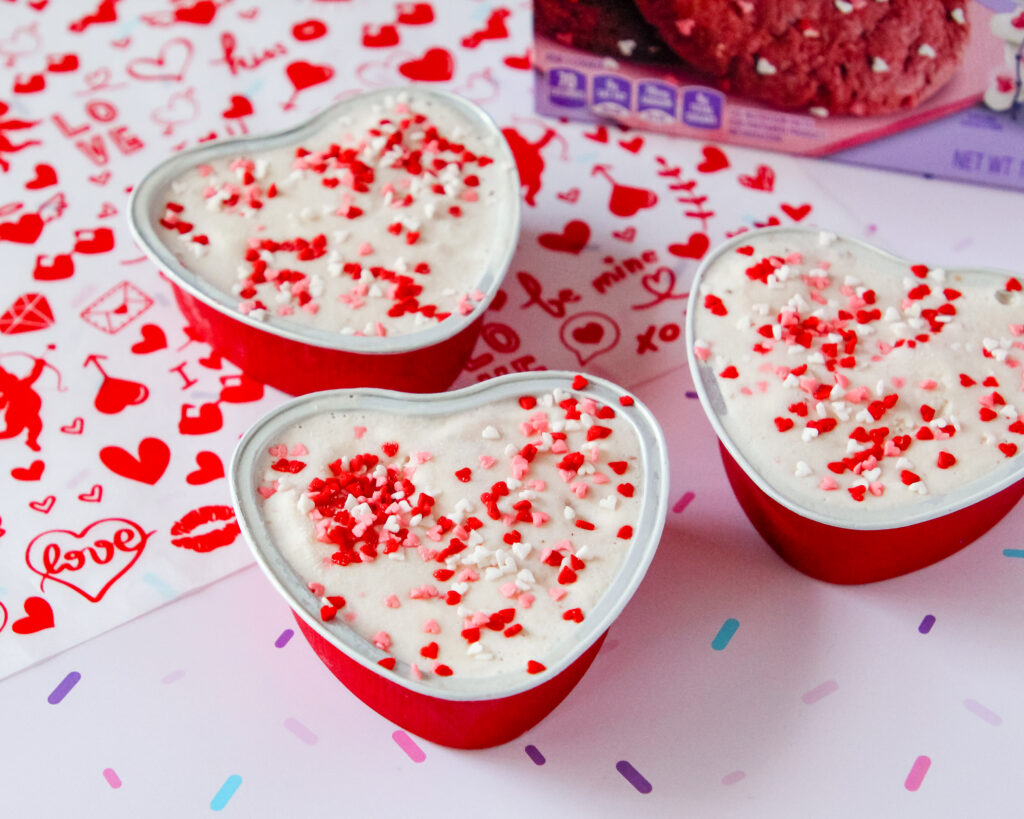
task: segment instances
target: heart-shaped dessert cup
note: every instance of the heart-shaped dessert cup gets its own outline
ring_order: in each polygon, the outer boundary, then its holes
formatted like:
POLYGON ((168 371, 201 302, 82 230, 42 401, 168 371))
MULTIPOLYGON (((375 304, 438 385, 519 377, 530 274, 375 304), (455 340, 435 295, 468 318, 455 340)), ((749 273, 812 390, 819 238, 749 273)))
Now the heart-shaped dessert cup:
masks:
POLYGON ((699 399, 718 437, 726 473, 738 501, 759 533, 785 561, 810 576, 833 583, 854 584, 883 580, 923 568, 963 548, 999 521, 1024 494, 1024 381, 1024 299, 1018 279, 1005 272, 943 269, 910 263, 865 243, 808 228, 784 228, 746 232, 724 243, 706 257, 696 275, 686 332, 689 362, 699 399))
MULTIPOLYGON (((259 565, 293 611, 301 631, 322 661, 346 687, 381 715, 425 739, 451 747, 480 748, 508 742, 537 723, 566 696, 590 665, 607 631, 640 584, 658 544, 667 509, 668 465, 663 433, 649 410, 611 382, 557 370, 504 376, 449 393, 424 395, 369 389, 327 391, 294 398, 256 423, 240 441, 229 475, 238 520, 259 565), (364 464, 382 487, 393 475, 405 475, 401 496, 418 506, 395 514, 394 539, 418 531, 423 542, 398 544, 387 531, 391 521, 380 529, 382 553, 369 560, 338 558, 353 541, 333 530, 323 482, 306 474, 337 476, 344 487, 359 484, 365 449, 381 454, 364 464), (589 426, 553 421, 550 428, 538 417, 573 413, 579 406, 589 426), (318 530, 334 540, 316 542, 306 518, 329 526, 318 530), (504 463, 519 464, 521 481, 504 471, 504 463), (474 466, 450 471, 463 458, 474 466), (494 490, 493 498, 485 492, 476 500, 481 485, 494 490)), ((349 495, 344 509, 365 515, 349 495)), ((333 495, 332 510, 343 506, 333 495)))
POLYGON ((176 299, 194 332, 255 379, 292 394, 339 387, 381 387, 417 392, 441 391, 451 385, 469 357, 480 330, 482 316, 500 287, 518 240, 520 213, 518 174, 512 154, 495 123, 477 105, 449 92, 413 87, 379 90, 346 98, 299 125, 275 133, 218 140, 181 151, 154 167, 134 188, 128 210, 133 239, 172 283, 176 299), (448 119, 450 142, 430 131, 408 146, 345 131, 353 121, 365 124, 368 110, 375 118, 420 116, 417 107, 448 119), (338 316, 339 301, 352 306, 352 326, 334 326, 310 316, 338 316), (404 174, 396 183, 379 184, 383 171, 404 174), (177 200, 189 195, 200 207, 184 208, 177 200), (323 146, 321 152, 303 153, 313 143, 323 146), (247 217, 227 225, 225 214, 247 217), (380 305, 371 318, 361 307, 380 305), (238 239, 228 234, 249 229, 251 233, 238 239), (344 283, 352 292, 333 292, 344 283))

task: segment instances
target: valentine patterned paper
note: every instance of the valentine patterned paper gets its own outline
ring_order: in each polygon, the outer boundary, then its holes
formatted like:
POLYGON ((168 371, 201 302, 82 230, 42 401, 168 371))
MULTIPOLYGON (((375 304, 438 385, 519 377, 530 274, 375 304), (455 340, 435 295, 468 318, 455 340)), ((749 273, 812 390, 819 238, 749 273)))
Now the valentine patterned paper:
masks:
POLYGON ((291 5, 149 0, 132 4, 99 0, 91 5, 7 2, 0 28, 0 243, 5 268, 0 283, 0 360, 4 411, 0 439, 0 602, 8 614, 0 624, 0 677, 17 670, 250 563, 248 550, 235 534, 224 473, 238 435, 283 396, 252 381, 189 333, 166 282, 129 239, 123 211, 132 185, 153 163, 173 151, 215 138, 279 129, 301 121, 336 100, 364 90, 413 82, 450 89, 482 105, 502 127, 521 174, 524 217, 518 250, 459 384, 537 368, 583 369, 630 386, 678 369, 681 392, 686 390, 682 330, 692 272, 713 242, 758 225, 819 223, 841 232, 854 228, 840 198, 805 201, 798 161, 637 132, 543 120, 527 112, 533 77, 529 50, 530 17, 527 5, 315 2, 291 5))

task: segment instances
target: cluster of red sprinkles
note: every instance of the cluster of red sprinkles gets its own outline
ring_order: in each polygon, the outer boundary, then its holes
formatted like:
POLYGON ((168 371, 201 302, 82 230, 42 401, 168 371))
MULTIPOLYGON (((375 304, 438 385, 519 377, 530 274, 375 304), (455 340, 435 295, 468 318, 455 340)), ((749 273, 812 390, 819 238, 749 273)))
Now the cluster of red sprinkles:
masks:
MULTIPOLYGON (((590 597, 575 599, 574 590, 587 573, 588 561, 623 551, 633 536, 632 507, 616 514, 614 509, 638 495, 633 456, 612 456, 613 419, 634 401, 623 395, 619 410, 585 396, 558 390, 545 396, 523 395, 513 402, 513 416, 499 430, 488 424, 481 437, 504 443, 504 460, 481 453, 476 463, 458 464, 451 471, 452 487, 444 493, 456 495, 465 486, 472 494, 440 502, 416 482, 418 467, 436 458, 431 453, 414 450, 394 439, 331 462, 307 482, 300 476, 310 463, 305 445, 271 447, 270 473, 282 476, 259 490, 267 498, 289 483, 283 476, 296 475, 303 491, 298 506, 313 523, 316 540, 327 548, 324 564, 338 569, 389 559, 416 561, 426 569, 411 588, 395 588, 385 595, 384 606, 397 609, 407 600, 423 601, 440 610, 423 624, 424 639, 414 658, 405 658, 414 679, 428 673, 441 677, 454 674, 452 659, 434 636, 452 627, 448 610, 455 609, 460 644, 470 658, 489 659, 502 651, 493 638, 520 639, 531 630, 520 615, 538 603, 537 594, 542 590, 558 619, 567 624, 583 623, 590 597), (487 584, 508 603, 492 610, 473 606, 473 588, 487 584)), ((321 620, 328 621, 340 615, 355 620, 343 596, 327 595, 322 584, 310 583, 310 592, 319 600, 321 620)), ((391 635, 382 630, 370 639, 383 654, 378 664, 389 670, 396 668, 391 635)), ((530 658, 525 669, 534 674, 547 670, 543 663, 530 658)), ((572 385, 577 392, 587 387, 587 379, 577 376, 572 385)), ((358 426, 356 438, 365 437, 366 429, 358 426)))
MULTIPOLYGON (((221 172, 210 165, 197 166, 206 209, 238 216, 249 237, 245 252, 238 260, 238 280, 233 288, 240 312, 255 318, 318 313, 327 294, 345 304, 354 323, 372 297, 387 298, 386 317, 393 320, 408 315, 427 322, 442 322, 455 311, 468 315, 484 294, 472 289, 452 297, 445 308, 423 293, 432 273, 429 261, 416 255, 437 219, 462 219, 466 208, 481 207, 479 170, 494 162, 490 156, 474 153, 467 145, 442 133, 426 115, 413 111, 406 102, 398 101, 364 133, 345 137, 355 145, 332 143, 320 151, 296 146, 290 167, 270 169, 267 160, 237 156, 221 172), (368 215, 390 212, 387 233, 401 238, 409 253, 389 263, 365 263, 380 258, 364 225, 368 215), (259 214, 275 199, 277 208, 288 207, 286 215, 310 226, 332 222, 330 230, 271 237, 259 214), (333 206, 312 211, 302 193, 290 190, 296 178, 317 179, 320 185, 337 193, 333 206), (338 279, 338 285, 326 286, 329 279, 338 279)), ((158 223, 198 256, 205 255, 213 238, 196 230, 204 214, 187 214, 183 203, 169 199, 158 223)), ((356 335, 385 335, 394 327, 383 320, 371 319, 361 328, 348 328, 356 335)))
MULTIPOLYGON (((809 460, 816 451, 814 440, 846 434, 845 455, 826 462, 818 488, 830 492, 842 488, 837 477, 843 476, 849 496, 858 503, 882 495, 896 482, 921 495, 928 493, 927 480, 918 471, 956 469, 968 457, 958 443, 963 438, 993 446, 1003 457, 1016 457, 1024 443, 1024 420, 1009 396, 1024 394, 1024 323, 983 328, 998 337, 977 339, 974 350, 958 339, 957 348, 967 347, 975 362, 970 372, 958 372, 952 384, 941 384, 924 373, 907 372, 905 376, 867 384, 873 365, 887 360, 898 350, 924 350, 943 343, 943 333, 957 322, 963 292, 947 284, 945 271, 918 264, 910 266, 898 304, 882 305, 875 290, 849 279, 838 281, 828 261, 806 262, 800 252, 758 257, 752 245, 744 245, 735 252, 750 259, 742 264, 746 282, 743 288, 744 311, 754 302, 749 319, 753 335, 749 354, 737 361, 715 356, 714 345, 704 340, 695 341, 694 355, 713 366, 718 378, 736 384, 742 396, 768 393, 772 380, 790 389, 780 393, 784 401, 770 419, 776 435, 800 437, 805 446, 793 448, 809 460), (765 299, 780 292, 786 300, 781 308, 757 307, 759 288, 765 288, 765 299), (919 458, 917 472, 910 458, 919 458)), ((736 322, 733 291, 704 292, 702 305, 709 315, 736 322)), ((1010 277, 1000 288, 1010 297, 1022 288, 1018 279, 1010 277)), ((797 477, 809 477, 817 472, 804 461, 796 461, 797 477)), ((822 238, 825 246, 835 239, 822 238)))

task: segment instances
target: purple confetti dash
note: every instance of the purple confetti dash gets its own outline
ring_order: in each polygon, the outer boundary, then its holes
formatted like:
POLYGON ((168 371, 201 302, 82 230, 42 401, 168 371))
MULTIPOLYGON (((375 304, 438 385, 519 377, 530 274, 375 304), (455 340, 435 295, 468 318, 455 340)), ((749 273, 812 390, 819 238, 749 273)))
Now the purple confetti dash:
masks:
POLYGON ((408 734, 400 730, 395 730, 392 735, 395 742, 409 757, 413 762, 420 763, 426 759, 426 755, 423 751, 408 734))
POLYGON ((905 782, 905 788, 910 791, 917 791, 920 787, 924 778, 930 767, 931 761, 928 756, 922 755, 915 760, 905 782))
POLYGON ((185 671, 179 669, 169 673, 162 678, 162 683, 169 684, 177 681, 185 676, 185 671))
POLYGON ((52 705, 59 704, 75 686, 81 678, 81 674, 77 671, 73 671, 68 673, 65 677, 48 696, 47 701, 52 705))
POLYGON ((538 766, 545 764, 546 760, 542 753, 534 745, 530 744, 530 745, 525 746, 525 751, 528 757, 538 766))
POLYGON ((698 397, 696 391, 689 390, 685 392, 685 397, 689 399, 697 399, 698 397))
POLYGON ((994 726, 998 726, 1002 724, 1002 718, 975 700, 967 699, 963 703, 966 709, 988 723, 994 726))
POLYGON ((672 507, 672 511, 677 514, 683 512, 695 496, 693 492, 687 490, 681 497, 672 507))
POLYGON ((285 629, 277 638, 274 644, 276 648, 282 648, 288 644, 288 643, 294 635, 294 631, 291 629, 285 629))
POLYGON ((653 788, 649 781, 640 774, 629 761, 622 760, 616 763, 616 768, 621 775, 639 792, 643 794, 650 793, 653 788))
POLYGON ((918 628, 918 629, 921 634, 928 634, 932 628, 936 620, 935 615, 927 614, 922 620, 918 628))
POLYGON ((805 704, 811 705, 816 703, 825 697, 835 692, 839 688, 837 683, 834 679, 825 681, 814 688, 804 693, 801 698, 805 704))
POLYGON ((311 746, 318 742, 318 736, 296 719, 290 717, 284 720, 284 726, 304 743, 311 746))
POLYGON ((112 789, 119 789, 122 785, 122 781, 116 772, 112 768, 107 768, 102 771, 103 776, 112 789))
POLYGON ((736 770, 724 776, 720 782, 724 785, 732 785, 744 779, 746 775, 744 771, 736 770))

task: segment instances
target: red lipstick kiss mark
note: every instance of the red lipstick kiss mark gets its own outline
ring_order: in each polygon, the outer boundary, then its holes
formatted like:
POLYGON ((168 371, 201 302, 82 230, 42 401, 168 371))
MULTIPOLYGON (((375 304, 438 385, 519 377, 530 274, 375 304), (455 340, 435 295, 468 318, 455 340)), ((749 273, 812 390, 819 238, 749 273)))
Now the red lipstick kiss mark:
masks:
POLYGON ((228 505, 201 507, 190 511, 174 524, 171 529, 171 542, 174 546, 202 553, 206 553, 233 543, 240 533, 240 528, 235 518, 234 510, 228 505))

